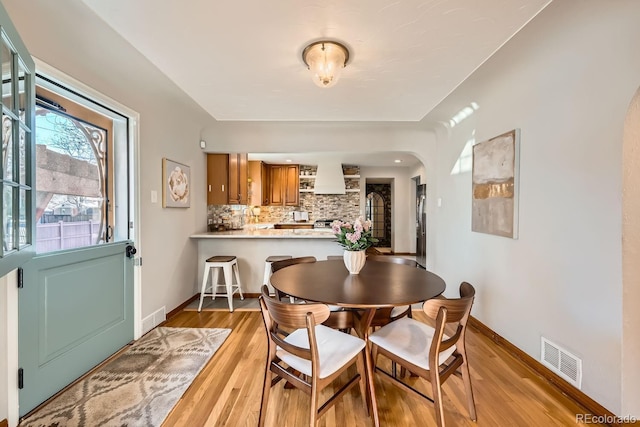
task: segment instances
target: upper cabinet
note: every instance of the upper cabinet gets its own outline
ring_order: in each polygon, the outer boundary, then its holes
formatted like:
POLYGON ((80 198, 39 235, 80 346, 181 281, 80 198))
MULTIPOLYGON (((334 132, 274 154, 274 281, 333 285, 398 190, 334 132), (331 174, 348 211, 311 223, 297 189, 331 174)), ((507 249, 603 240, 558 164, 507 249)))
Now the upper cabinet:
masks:
POLYGON ((229 167, 228 171, 229 181, 228 204, 235 204, 246 205, 248 202, 248 164, 247 153, 231 153, 229 156, 229 167))
POLYGON ((260 161, 249 161, 248 171, 250 186, 249 185, 248 196, 249 200, 248 204, 252 206, 263 206, 268 204, 269 186, 269 175, 268 165, 260 161))
POLYGON ((210 205, 228 204, 228 166, 229 158, 227 154, 207 154, 207 203, 210 205))
POLYGON ((257 206, 299 206, 299 165, 268 164, 258 161, 248 161, 246 153, 232 153, 230 154, 207 154, 207 200, 209 205, 235 204, 257 206))
POLYGON ((299 165, 267 165, 269 181, 268 186, 268 197, 266 205, 275 206, 299 206, 299 165))
POLYGON ((299 206, 299 165, 286 165, 285 168, 284 196, 284 202, 285 206, 299 206))
POLYGON ((207 203, 211 205, 218 204, 247 204, 248 200, 248 162, 246 153, 232 153, 230 154, 207 154, 207 203))

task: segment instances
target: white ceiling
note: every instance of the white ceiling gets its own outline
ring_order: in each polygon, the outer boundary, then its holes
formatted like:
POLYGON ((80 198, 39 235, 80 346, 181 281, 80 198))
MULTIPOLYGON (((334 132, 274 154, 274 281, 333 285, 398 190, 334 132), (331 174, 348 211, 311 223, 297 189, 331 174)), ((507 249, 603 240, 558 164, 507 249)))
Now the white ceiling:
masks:
POLYGON ((233 1, 198 0, 82 0, 96 13, 135 47, 217 120, 249 121, 419 121, 546 5, 550 0, 347 0, 255 0, 233 1), (301 52, 308 43, 322 38, 336 39, 349 47, 351 58, 336 87, 325 89, 315 86, 301 59, 301 52))

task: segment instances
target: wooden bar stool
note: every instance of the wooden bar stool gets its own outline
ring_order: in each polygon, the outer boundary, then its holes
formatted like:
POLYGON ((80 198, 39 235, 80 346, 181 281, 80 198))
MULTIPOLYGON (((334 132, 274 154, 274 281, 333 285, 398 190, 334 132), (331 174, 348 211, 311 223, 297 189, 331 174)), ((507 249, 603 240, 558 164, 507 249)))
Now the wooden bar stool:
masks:
POLYGON ((271 266, 273 262, 280 261, 288 259, 292 259, 292 256, 288 255, 277 255, 273 256, 268 256, 265 261, 265 266, 263 284, 268 286, 269 291, 270 295, 274 295, 275 291, 270 283, 270 278, 272 274, 272 270, 271 266))
POLYGON ((213 256, 206 260, 205 264, 199 304, 197 312, 201 312, 203 301, 205 296, 211 296, 214 301, 217 296, 226 296, 228 300, 229 311, 233 313, 233 294, 237 292, 243 301, 244 298, 241 287, 241 283, 236 256, 213 256), (206 293, 210 269, 214 269, 210 289, 211 293, 206 293), (219 284, 219 272, 221 268, 223 271, 225 284, 219 284), (218 293, 218 288, 224 288, 224 293, 218 293), (233 282, 233 276, 235 276, 235 285, 233 282))

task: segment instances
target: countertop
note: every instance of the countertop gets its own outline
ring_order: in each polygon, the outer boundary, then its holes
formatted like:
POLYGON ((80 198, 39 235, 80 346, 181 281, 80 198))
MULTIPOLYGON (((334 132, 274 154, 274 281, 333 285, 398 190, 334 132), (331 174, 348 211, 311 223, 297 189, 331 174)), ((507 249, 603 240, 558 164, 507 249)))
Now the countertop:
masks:
POLYGON ((310 239, 320 239, 335 240, 336 238, 331 229, 255 229, 248 227, 242 230, 235 230, 212 232, 205 232, 192 235, 189 238, 196 239, 227 239, 231 238, 246 239, 310 239))

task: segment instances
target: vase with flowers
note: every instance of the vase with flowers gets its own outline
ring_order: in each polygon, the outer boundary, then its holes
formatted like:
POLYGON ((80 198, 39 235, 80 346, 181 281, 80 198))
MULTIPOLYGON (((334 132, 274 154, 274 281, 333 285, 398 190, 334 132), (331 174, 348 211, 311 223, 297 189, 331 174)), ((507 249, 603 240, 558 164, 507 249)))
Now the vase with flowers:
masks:
POLYGON ((364 220, 361 216, 352 223, 337 220, 332 223, 332 230, 336 237, 339 244, 345 249, 343 257, 345 265, 350 274, 358 274, 364 266, 366 259, 366 249, 379 241, 372 236, 372 224, 370 220, 364 220))

